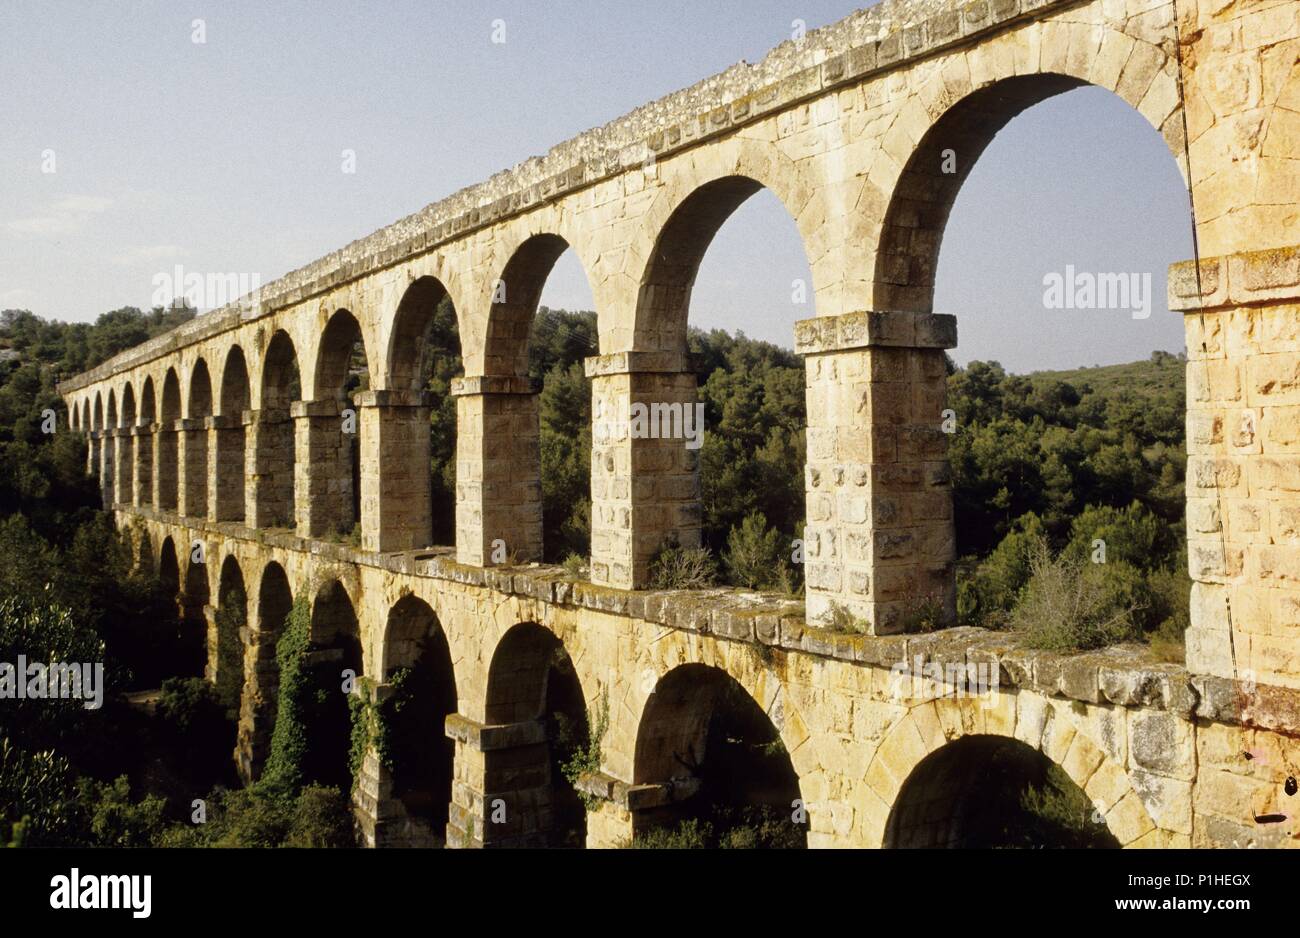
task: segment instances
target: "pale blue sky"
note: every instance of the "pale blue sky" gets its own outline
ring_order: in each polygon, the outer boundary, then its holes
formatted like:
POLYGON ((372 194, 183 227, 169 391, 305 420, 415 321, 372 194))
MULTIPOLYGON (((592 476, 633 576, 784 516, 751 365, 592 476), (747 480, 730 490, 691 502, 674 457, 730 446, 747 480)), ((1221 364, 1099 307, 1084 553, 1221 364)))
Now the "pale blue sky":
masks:
MULTIPOLYGON (((155 275, 181 263, 187 271, 256 272, 263 283, 550 146, 740 60, 754 61, 788 36, 795 18, 813 28, 837 20, 863 4, 844 0, 708 0, 525 2, 254 3, 228 2, 41 3, 7 0, 0 7, 0 128, 0 307, 28 308, 47 317, 86 321, 117 305, 149 305, 155 275), (344 149, 356 151, 356 174, 340 172, 344 149), (506 22, 506 44, 491 43, 492 23, 506 22), (195 18, 205 20, 206 43, 191 41, 195 18), (42 173, 44 151, 54 150, 55 173, 42 173)), ((1165 144, 1141 117, 1107 92, 1085 88, 1039 105, 1013 121, 985 152, 958 198, 940 258, 936 310, 959 315, 958 361, 995 357, 1014 370, 1126 361, 1183 346, 1182 319, 1164 306, 1165 270, 1192 253, 1186 193, 1165 144), (1150 272, 1155 290, 1153 315, 1137 322, 1123 312, 1043 311, 1042 277, 1070 263, 1080 270, 1150 272)), ((795 227, 775 198, 760 192, 724 226, 702 265, 692 306, 693 325, 734 329, 790 346, 793 322, 813 312, 791 304, 791 281, 809 276, 795 227)), ((542 298, 550 306, 590 307, 590 290, 571 255, 560 262, 542 298)))

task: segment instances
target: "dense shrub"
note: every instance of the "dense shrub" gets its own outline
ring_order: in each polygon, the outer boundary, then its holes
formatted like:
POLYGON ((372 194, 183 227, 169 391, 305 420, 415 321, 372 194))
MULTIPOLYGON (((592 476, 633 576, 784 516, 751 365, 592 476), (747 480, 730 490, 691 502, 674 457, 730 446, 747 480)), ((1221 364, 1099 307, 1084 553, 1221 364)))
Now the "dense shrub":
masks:
POLYGON ((220 699, 216 688, 205 680, 197 677, 177 678, 164 680, 157 706, 157 717, 163 744, 174 750, 188 752, 183 768, 187 777, 197 784, 205 785, 227 774, 236 739, 236 724, 220 699))
POLYGON ((350 847, 356 845, 353 821, 346 796, 336 789, 312 785, 294 793, 276 785, 260 783, 249 788, 235 791, 216 790, 207 798, 205 822, 200 824, 178 824, 170 827, 157 839, 160 846, 238 848, 309 847, 350 847))
POLYGON ((76 775, 67 759, 49 750, 28 752, 13 745, 9 739, 0 736, 0 820, 5 826, 22 825, 22 843, 29 846, 60 846, 73 845, 84 841, 86 828, 85 812, 78 795, 76 775))
POLYGON ((1045 542, 1039 542, 1030 552, 1030 577, 1012 613, 1011 624, 1030 647, 1061 651, 1072 651, 1092 649, 1136 638, 1138 631, 1134 618, 1138 605, 1137 594, 1141 593, 1141 578, 1135 569, 1121 561, 1110 564, 1095 564, 1065 553, 1054 556, 1045 542))
POLYGON ((775 589, 785 587, 788 592, 792 578, 786 563, 786 547, 789 542, 774 528, 768 527, 767 521, 761 512, 755 511, 747 515, 740 526, 731 529, 722 559, 730 584, 755 589, 775 589))
POLYGON ((105 847, 146 847, 155 845, 160 839, 165 828, 165 800, 154 796, 146 796, 138 801, 132 800, 131 786, 127 777, 121 776, 111 783, 102 783, 83 778, 79 785, 79 798, 90 810, 90 833, 95 845, 105 847))
POLYGON ((652 588, 678 590, 707 588, 715 584, 717 576, 717 564, 708 548, 686 548, 671 543, 664 546, 651 561, 650 576, 652 588))

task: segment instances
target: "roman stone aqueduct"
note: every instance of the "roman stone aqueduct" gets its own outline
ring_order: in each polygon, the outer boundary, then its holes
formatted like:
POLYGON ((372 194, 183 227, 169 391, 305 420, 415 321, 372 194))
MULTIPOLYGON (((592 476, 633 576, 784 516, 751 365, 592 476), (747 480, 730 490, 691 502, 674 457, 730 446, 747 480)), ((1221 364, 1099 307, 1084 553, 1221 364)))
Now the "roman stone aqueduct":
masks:
POLYGON ((1300 774, 1300 160, 1300 4, 1287 0, 889 0, 578 137, 442 201, 60 386, 74 429, 89 436, 89 460, 120 523, 138 532, 143 561, 170 569, 188 616, 207 623, 209 678, 235 667, 242 687, 238 759, 247 778, 261 771, 276 708, 274 641, 293 596, 311 590, 314 639, 380 683, 420 653, 435 657, 444 684, 429 711, 429 746, 447 751, 444 809, 420 814, 373 752, 352 797, 372 844, 430 843, 445 830, 449 845, 546 844, 562 807, 543 721, 566 693, 590 713, 609 704, 598 770, 584 777, 586 843, 614 845, 690 800, 711 710, 739 693, 780 739, 813 847, 957 843, 986 761, 1004 749, 1042 754, 1077 782, 1121 845, 1289 845, 1300 832, 1290 778, 1300 774), (1134 647, 1070 656, 1028 651, 1004 634, 964 628, 896 635, 911 598, 936 591, 953 607, 954 535, 944 433, 944 350, 956 344, 955 318, 932 313, 933 280, 945 219, 965 176, 996 132, 1019 112, 1052 95, 1088 83, 1112 90, 1159 131, 1190 189, 1199 256, 1170 270, 1170 303, 1185 315, 1188 357, 1188 531, 1193 606, 1186 667, 1153 663, 1134 647), (672 593, 646 589, 649 557, 670 536, 688 545, 700 538, 698 464, 680 440, 637 439, 599 426, 593 440, 590 578, 542 564, 537 392, 526 375, 529 325, 551 265, 571 247, 588 275, 599 319, 600 352, 585 363, 597 414, 626 414, 631 403, 694 400, 684 344, 692 279, 713 234, 736 207, 766 186, 794 218, 811 266, 816 316, 793 326, 807 369, 806 602, 723 589, 672 593), (455 548, 430 546, 429 403, 421 368, 430 316, 445 297, 455 306, 465 375, 456 382, 455 548), (916 661, 990 666, 1001 682, 990 699, 959 697, 932 683, 899 687, 890 666, 916 661), (218 607, 229 581, 244 584, 249 610, 233 665, 219 655, 218 607), (348 355, 359 337, 367 354, 369 389, 357 394, 359 456, 341 426, 348 355), (824 628, 837 605, 869 624, 868 635, 824 628), (360 547, 327 536, 359 525, 360 547), (206 563, 189 563, 193 543, 203 542, 206 563))

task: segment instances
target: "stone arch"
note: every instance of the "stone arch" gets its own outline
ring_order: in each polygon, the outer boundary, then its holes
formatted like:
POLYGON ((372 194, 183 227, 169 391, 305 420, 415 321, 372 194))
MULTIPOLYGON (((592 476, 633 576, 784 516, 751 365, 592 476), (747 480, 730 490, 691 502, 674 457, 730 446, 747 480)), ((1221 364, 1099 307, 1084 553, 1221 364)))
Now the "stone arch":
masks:
POLYGON ((137 460, 136 450, 138 445, 136 425, 137 419, 135 394, 132 384, 128 381, 123 386, 121 397, 120 427, 124 431, 117 439, 117 462, 116 477, 118 481, 119 502, 126 504, 139 504, 140 493, 135 488, 134 470, 137 460))
POLYGON ((269 561, 263 568, 258 582, 255 611, 250 618, 249 643, 245 649, 243 668, 244 684, 241 698, 236 760, 241 778, 248 782, 259 777, 269 752, 276 716, 279 676, 276 660, 276 644, 295 601, 285 570, 277 561, 269 561))
POLYGON ((971 734, 946 743, 922 759, 903 782, 886 824, 883 846, 895 848, 1119 847, 1110 831, 1092 823, 1093 809, 1082 790, 1071 782, 1052 777, 1053 764, 1042 752, 1015 738, 995 735, 971 734), (1053 812, 1069 817, 1033 817, 1021 803, 1029 792, 1051 792, 1053 812))
POLYGON ((514 625, 503 634, 494 649, 488 671, 485 700, 485 724, 509 727, 515 745, 485 751, 485 805, 501 798, 506 808, 506 822, 501 825, 488 824, 483 832, 484 842, 499 840, 505 845, 582 846, 586 840, 586 813, 581 801, 560 768, 588 735, 586 698, 574 665, 561 639, 547 628, 530 621, 514 625))
POLYGON ((150 426, 156 421, 156 409, 154 383, 152 376, 145 376, 140 397, 140 421, 142 426, 150 426))
POLYGON ((260 409, 257 420, 254 449, 254 491, 255 519, 250 519, 256 527, 292 527, 295 522, 295 475, 297 455, 296 436, 290 406, 302 394, 297 352, 287 331, 279 330, 272 335, 263 358, 260 385, 260 409))
POLYGON ((204 358, 200 357, 195 362, 190 373, 186 410, 186 417, 190 419, 199 419, 211 416, 213 412, 213 397, 211 379, 208 367, 204 358))
POLYGON ((180 569, 175 544, 172 536, 167 536, 160 544, 158 573, 160 584, 167 598, 174 600, 178 597, 180 588, 180 569))
POLYGON ((135 484, 138 503, 145 506, 154 506, 154 476, 156 436, 156 404, 153 377, 144 376, 139 397, 139 419, 140 431, 135 448, 135 484))
POLYGON ((397 601, 389 611, 383 638, 380 669, 383 682, 392 689, 389 743, 393 756, 392 792, 413 825, 407 839, 416 844, 440 840, 448 823, 454 772, 455 742, 443 732, 447 718, 458 711, 458 696, 448 639, 434 610, 418 597, 410 593, 397 601))
POLYGON ((181 513, 190 517, 206 517, 208 513, 208 428, 206 422, 213 414, 213 397, 211 377, 205 358, 199 357, 190 370, 186 407, 186 417, 189 422, 183 431, 184 459, 182 486, 183 494, 181 513))
POLYGON ((728 175, 703 183, 678 204, 661 228, 639 283, 632 341, 638 350, 683 354, 685 350, 691 293, 699 267, 709 246, 724 223, 745 201, 765 187, 761 181, 744 175, 728 175))
MULTIPOLYGON (((546 283, 559 258, 572 247, 568 239, 553 232, 532 233, 505 249, 505 260, 487 283, 491 293, 483 299, 489 309, 480 361, 483 374, 494 380, 483 382, 482 407, 477 400, 467 401, 466 409, 476 421, 469 433, 486 441, 510 440, 510 460, 492 459, 493 442, 484 446, 482 454, 472 453, 477 464, 461 463, 471 478, 483 482, 470 491, 484 503, 471 506, 463 513, 483 525, 473 527, 474 544, 462 558, 466 562, 486 564, 492 555, 482 547, 501 537, 521 560, 561 561, 570 550, 556 538, 547 543, 543 531, 569 516, 575 499, 589 496, 589 490, 547 499, 543 494, 551 489, 552 476, 542 477, 540 383, 529 376, 531 342, 536 313, 546 283)), ((580 553, 587 554, 588 544, 574 545, 580 553)), ((589 355, 598 354, 594 337, 589 355)), ((586 266, 582 270, 591 285, 586 266)))
POLYGON ((371 366, 363 328, 349 309, 341 308, 333 313, 318 339, 312 385, 315 399, 310 454, 305 454, 316 474, 326 476, 318 487, 327 497, 313 497, 311 502, 319 507, 319 524, 348 533, 360 518, 360 445, 357 413, 353 407, 354 393, 368 391, 371 386, 371 366), (350 422, 343 419, 343 411, 352 410, 350 422), (359 378, 352 373, 358 366, 362 372, 359 378))
POLYGON ((137 548, 137 570, 151 576, 156 573, 155 561, 151 538, 147 530, 141 530, 137 548))
POLYGON ((124 429, 130 429, 136 426, 137 417, 135 396, 133 387, 129 381, 123 386, 122 397, 121 422, 120 426, 124 429))
MULTIPOLYGON (((838 216, 814 210, 812 202, 826 198, 801 182, 801 171, 771 143, 737 138, 710 145, 706 159, 664 161, 659 168, 666 180, 638 227, 646 232, 628 250, 627 265, 638 265, 634 309, 600 310, 601 368, 592 377, 593 422, 591 567, 593 582, 625 589, 641 589, 649 583, 652 559, 660 546, 671 541, 689 549, 700 546, 703 535, 699 446, 684 443, 683 437, 697 425, 698 381, 687 356, 688 317, 693 286, 701 263, 718 230, 744 201, 765 188, 772 192, 793 220, 808 261, 809 245, 834 242, 838 216), (668 433, 633 434, 620 426, 636 418, 632 408, 657 407, 673 427, 668 433), (637 355, 614 356, 627 350, 637 355)), ((813 263, 813 297, 823 292, 817 273, 830 267, 813 263)))
POLYGON ((179 599, 181 623, 183 673, 189 675, 201 675, 205 673, 208 655, 208 633, 206 609, 211 603, 211 591, 205 545, 195 541, 190 547, 186 559, 184 578, 179 599))
POLYGON ((270 638, 272 646, 282 630, 293 604, 293 595, 287 575, 279 562, 270 560, 264 567, 259 581, 257 599, 257 609, 253 624, 255 631, 264 637, 270 638))
MULTIPOLYGON (((531 328, 545 284, 559 258, 572 246, 562 235, 551 233, 537 233, 529 236, 511 251, 499 274, 490 281, 491 294, 488 299, 489 310, 483 353, 483 374, 495 376, 527 377, 529 368, 528 353, 531 328)), ((583 270, 590 284, 588 268, 583 264, 583 270)))
POLYGON ((242 419, 244 412, 251 408, 251 388, 246 360, 241 346, 233 344, 227 352, 221 375, 219 398, 219 415, 227 418, 242 419))
POLYGON ((251 387, 244 353, 240 345, 234 345, 227 351, 221 374, 218 401, 219 412, 214 424, 216 430, 212 441, 216 448, 209 460, 215 471, 210 490, 214 503, 211 514, 218 521, 243 521, 245 517, 247 492, 247 442, 246 413, 251 409, 251 387))
MULTIPOLYGON (((461 312, 456 307, 450 292, 440 279, 431 275, 424 275, 412 281, 403 293, 392 321, 386 354, 387 370, 385 377, 386 388, 394 390, 422 391, 426 380, 431 350, 429 336, 441 304, 445 302, 450 304, 458 335, 463 334, 460 321, 461 312)), ((444 350, 459 356, 462 350, 458 348, 444 350)))
POLYGON ((233 717, 237 719, 244 685, 244 663, 245 651, 242 634, 248 626, 248 598, 242 569, 235 555, 229 553, 222 562, 220 570, 215 619, 215 648, 210 649, 208 678, 215 686, 220 700, 233 717))
POLYGON ((164 377, 159 420, 164 423, 170 423, 182 418, 182 403, 179 378, 175 367, 169 367, 164 377))
POLYGON ((330 579, 318 589, 313 599, 310 623, 310 659, 307 665, 308 679, 317 690, 315 705, 304 715, 303 730, 306 740, 303 767, 304 780, 337 787, 346 792, 351 790, 352 782, 349 760, 351 716, 345 685, 345 670, 352 671, 352 693, 360 693, 359 679, 364 673, 360 628, 354 604, 346 588, 339 579, 330 579))
POLYGON ((118 416, 115 390, 111 387, 107 390, 105 416, 103 426, 104 433, 101 440, 100 479, 104 508, 109 509, 120 500, 117 496, 118 470, 117 460, 118 456, 118 416))
POLYGON ((315 364, 313 386, 317 400, 346 400, 350 366, 355 350, 358 346, 367 368, 365 378, 368 387, 370 383, 369 364, 364 332, 358 320, 349 310, 340 308, 331 315, 320 337, 315 364))
POLYGON ((182 418, 182 404, 179 380, 175 368, 168 368, 164 378, 160 405, 157 447, 157 509, 175 512, 178 508, 179 482, 179 438, 176 424, 182 418))
POLYGON ((877 806, 857 813, 863 822, 862 841, 870 846, 885 846, 889 829, 888 817, 899 804, 904 784, 927 757, 954 741, 969 736, 1018 740, 1056 764, 1090 799, 1119 845, 1128 846, 1156 828, 1124 768, 1113 760, 1065 712, 1050 701, 1035 709, 1021 700, 1024 694, 1002 694, 992 703, 981 697, 944 697, 912 708, 889 730, 871 758, 865 775, 867 796, 877 806))
POLYGON ((301 383, 297 352, 292 338, 285 329, 278 329, 272 335, 263 356, 260 385, 260 404, 263 413, 283 413, 287 416, 290 405, 301 397, 301 383))
POLYGON ((637 728, 632 783, 657 789, 645 808, 633 812, 633 830, 638 833, 694 817, 708 819, 718 826, 743 821, 744 826, 788 822, 789 830, 780 828, 780 846, 806 846, 807 824, 795 822, 795 808, 803 801, 798 773, 779 729, 755 697, 724 668, 698 663, 680 664, 661 677, 643 707, 637 728))
MULTIPOLYGON (((658 166, 666 181, 640 225, 638 236, 629 249, 625 270, 636 280, 628 286, 635 291, 635 307, 630 310, 600 310, 601 351, 605 354, 631 349, 677 353, 684 352, 691 291, 699 265, 718 230, 743 202, 763 188, 773 192, 797 227, 806 255, 811 244, 825 244, 826 213, 815 211, 822 197, 803 181, 799 168, 772 143, 737 137, 709 145, 708 161, 669 160, 658 166)), ((819 277, 817 258, 810 255, 815 303, 831 287, 819 277)))
POLYGON ((103 406, 102 392, 96 391, 94 407, 92 414, 92 420, 91 429, 96 431, 104 429, 103 406))
POLYGON ((1164 138, 1186 182, 1188 178, 1182 144, 1181 114, 1173 61, 1156 47, 1109 29, 1102 32, 1101 51, 1125 44, 1127 61, 1101 75, 1095 62, 1053 63, 1052 70, 1016 75, 1012 59, 989 55, 979 61, 993 63, 978 69, 979 82, 973 89, 969 81, 956 100, 951 93, 939 94, 928 112, 918 101, 907 102, 885 138, 876 160, 892 167, 885 174, 893 179, 874 252, 870 258, 871 310, 931 312, 934 282, 943 231, 956 197, 975 163, 999 131, 1020 113, 1051 97, 1090 84, 1110 90, 1137 110, 1164 138), (890 153, 910 152, 905 165, 899 166, 890 153), (1148 72, 1145 82, 1129 79, 1138 71, 1148 72), (945 159, 945 151, 952 151, 952 160, 945 159))
MULTIPOLYGON (((384 459, 368 449, 365 454, 362 486, 368 494, 378 491, 378 498, 366 498, 362 521, 362 543, 372 550, 406 550, 455 541, 456 485, 453 474, 460 456, 456 447, 462 405, 455 401, 456 419, 448 419, 451 402, 448 396, 438 397, 428 391, 435 349, 461 365, 452 373, 463 373, 462 345, 465 323, 456 304, 457 295, 439 278, 425 274, 407 285, 390 322, 383 357, 384 394, 366 395, 374 409, 361 418, 374 430, 362 432, 362 447, 377 436, 384 440, 384 459), (441 413, 439 423, 447 432, 435 437, 429 411, 441 413), (434 461, 450 468, 437 476, 430 471, 434 461)), ((379 371, 372 366, 372 375, 378 378, 379 371)))

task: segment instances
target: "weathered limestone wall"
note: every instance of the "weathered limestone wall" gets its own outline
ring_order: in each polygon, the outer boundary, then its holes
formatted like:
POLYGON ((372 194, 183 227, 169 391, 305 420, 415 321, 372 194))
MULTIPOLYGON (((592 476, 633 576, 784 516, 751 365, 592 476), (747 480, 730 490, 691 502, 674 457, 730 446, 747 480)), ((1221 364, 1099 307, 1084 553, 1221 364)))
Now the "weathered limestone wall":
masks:
POLYGON ((804 531, 808 613, 813 620, 827 621, 839 610, 867 623, 877 635, 899 632, 929 605, 948 624, 955 622, 955 546, 951 480, 943 431, 947 374, 943 349, 956 346, 955 319, 950 316, 877 313, 802 321, 796 329, 796 347, 807 359, 808 450, 806 482, 809 521, 804 531))
POLYGON ((1188 339, 1188 538, 1193 586, 1192 625, 1188 632, 1189 665, 1201 672, 1291 687, 1300 686, 1300 469, 1300 257, 1300 248, 1203 259, 1199 271, 1194 263, 1177 265, 1171 273, 1171 294, 1185 310, 1188 339))
MULTIPOLYGON (((404 596, 415 595, 433 608, 451 649, 460 714, 446 728, 457 741, 453 817, 462 819, 451 842, 478 843, 495 832, 484 795, 489 759, 532 745, 527 722, 501 726, 488 724, 487 684, 504 637, 517 623, 534 622, 559 639, 573 663, 589 710, 608 699, 611 723, 602 743, 602 774, 590 787, 607 793, 607 803, 588 815, 588 844, 610 847, 632 836, 638 802, 655 783, 637 776, 637 745, 643 718, 658 680, 684 664, 703 664, 731 675, 771 718, 793 762, 808 811, 811 846, 880 846, 900 789, 927 755, 964 736, 996 736, 1019 740, 1057 762, 1085 792, 1114 836, 1126 846, 1288 846, 1295 842, 1295 821, 1257 825, 1255 817, 1287 813, 1286 779, 1300 767, 1300 743, 1293 737, 1300 697, 1211 676, 1191 676, 1179 666, 1146 662, 1134 647, 1070 656, 1019 649, 1008 635, 961 628, 923 636, 879 637, 831 633, 807 626, 798 602, 721 590, 698 593, 631 592, 592 586, 549 566, 488 570, 455 564, 448 556, 378 555, 282 535, 260 536, 233 524, 184 525, 154 512, 118 512, 121 525, 141 525, 154 545, 204 540, 213 596, 225 557, 237 559, 250 594, 241 750, 264 759, 269 728, 253 717, 274 697, 274 659, 262 639, 254 597, 267 564, 283 567, 294 595, 338 579, 346 587, 360 624, 365 674, 382 674, 390 612, 404 596), (929 664, 993 667, 1000 680, 995 694, 959 698, 927 681, 901 678, 894 666, 917 659, 929 664)), ((359 815, 400 843, 423 837, 383 795, 391 782, 370 759, 358 795, 359 815)), ((526 828, 528 805, 505 803, 506 817, 526 828)))

